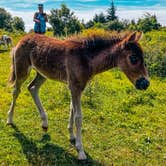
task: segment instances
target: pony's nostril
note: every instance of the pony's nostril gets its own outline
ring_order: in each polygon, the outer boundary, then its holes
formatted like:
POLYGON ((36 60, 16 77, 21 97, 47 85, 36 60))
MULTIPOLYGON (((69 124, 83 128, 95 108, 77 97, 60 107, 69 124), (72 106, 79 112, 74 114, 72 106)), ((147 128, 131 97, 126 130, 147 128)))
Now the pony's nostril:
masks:
POLYGON ((146 79, 143 77, 141 78, 136 81, 136 85, 135 85, 137 89, 144 90, 146 90, 150 84, 150 82, 146 79))

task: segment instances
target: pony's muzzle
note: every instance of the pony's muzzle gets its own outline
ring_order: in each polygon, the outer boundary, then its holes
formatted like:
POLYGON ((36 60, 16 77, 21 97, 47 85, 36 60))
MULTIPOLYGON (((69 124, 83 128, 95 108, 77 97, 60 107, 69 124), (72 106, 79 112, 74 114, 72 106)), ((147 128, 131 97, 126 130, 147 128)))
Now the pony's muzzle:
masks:
POLYGON ((136 80, 135 87, 140 90, 145 90, 149 87, 150 83, 146 78, 142 77, 140 79, 136 80))

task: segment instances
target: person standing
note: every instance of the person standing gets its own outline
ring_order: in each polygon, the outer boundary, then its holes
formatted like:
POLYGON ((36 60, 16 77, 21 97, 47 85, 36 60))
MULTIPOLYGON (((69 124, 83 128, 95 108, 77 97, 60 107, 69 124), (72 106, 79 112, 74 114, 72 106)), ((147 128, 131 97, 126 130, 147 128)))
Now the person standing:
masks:
POLYGON ((44 34, 46 31, 46 22, 48 22, 47 15, 48 14, 44 13, 43 8, 43 4, 38 4, 38 7, 39 11, 34 14, 34 19, 33 19, 35 23, 34 28, 34 32, 40 34, 44 34))

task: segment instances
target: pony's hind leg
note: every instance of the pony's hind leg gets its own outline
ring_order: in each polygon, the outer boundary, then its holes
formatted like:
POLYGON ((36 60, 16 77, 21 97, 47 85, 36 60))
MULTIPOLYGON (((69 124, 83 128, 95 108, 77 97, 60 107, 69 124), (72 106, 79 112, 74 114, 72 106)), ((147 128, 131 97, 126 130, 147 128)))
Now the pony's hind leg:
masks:
POLYGON ((38 95, 39 89, 41 86, 46 80, 46 78, 45 78, 38 73, 37 74, 35 78, 30 84, 28 87, 28 89, 30 92, 34 101, 34 102, 36 105, 40 114, 40 116, 42 120, 42 126, 43 130, 47 131, 48 125, 47 115, 46 112, 45 112, 39 97, 38 95))
POLYGON ((28 68, 25 70, 23 70, 18 72, 18 70, 14 71, 14 73, 13 73, 15 76, 14 86, 13 86, 14 88, 13 93, 13 97, 12 102, 10 108, 8 112, 7 124, 11 124, 12 126, 13 122, 14 110, 16 103, 16 101, 21 91, 21 85, 24 83, 28 76, 29 72, 28 68))
POLYGON ((10 108, 8 112, 7 124, 12 125, 13 125, 13 122, 14 110, 16 103, 16 101, 21 91, 20 88, 21 90, 21 86, 23 82, 24 81, 20 81, 16 80, 16 82, 14 86, 13 95, 12 103, 11 104, 10 108))

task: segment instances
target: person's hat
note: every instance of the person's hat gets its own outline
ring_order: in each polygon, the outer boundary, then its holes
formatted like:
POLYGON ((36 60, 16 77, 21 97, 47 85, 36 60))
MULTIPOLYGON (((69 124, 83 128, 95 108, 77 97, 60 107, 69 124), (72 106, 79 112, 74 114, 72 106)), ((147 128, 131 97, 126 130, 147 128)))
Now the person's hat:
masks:
POLYGON ((43 7, 43 4, 38 4, 38 7, 43 7))

